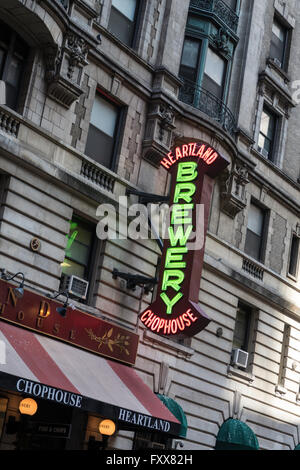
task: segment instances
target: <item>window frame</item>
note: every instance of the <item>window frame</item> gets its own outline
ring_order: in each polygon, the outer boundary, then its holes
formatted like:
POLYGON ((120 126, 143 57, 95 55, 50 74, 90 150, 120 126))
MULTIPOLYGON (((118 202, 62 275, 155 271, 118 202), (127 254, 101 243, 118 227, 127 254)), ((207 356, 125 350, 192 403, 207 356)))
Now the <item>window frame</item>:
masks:
POLYGON ((134 24, 132 36, 130 39, 129 44, 123 42, 114 32, 110 30, 110 21, 112 8, 118 11, 122 16, 124 16, 118 9, 113 6, 111 1, 111 6, 108 20, 107 29, 109 33, 113 35, 116 39, 126 46, 132 49, 136 49, 140 30, 141 20, 143 8, 144 0, 136 0, 136 4, 134 18, 132 22, 131 22, 133 26, 134 24))
POLYGON ((300 259, 300 238, 298 234, 294 231, 293 231, 291 235, 291 239, 290 243, 287 270, 287 276, 295 281, 298 281, 299 277, 300 259), (295 268, 296 274, 294 274, 290 272, 291 264, 291 258, 292 254, 293 242, 295 240, 297 240, 297 253, 296 270, 295 268))
POLYGON ((246 235, 244 249, 244 253, 251 258, 257 262, 264 264, 265 260, 267 243, 268 235, 268 231, 270 216, 270 211, 268 207, 263 206, 260 202, 253 198, 251 198, 250 204, 248 210, 248 215, 246 231, 246 235), (247 238, 248 230, 251 230, 248 228, 249 214, 251 205, 255 206, 260 209, 263 213, 263 217, 262 234, 260 238, 261 242, 260 243, 259 255, 259 259, 257 259, 251 255, 246 251, 247 238))
POLYGON ((275 23, 276 22, 284 31, 285 38, 284 39, 284 45, 283 54, 281 60, 281 67, 277 64, 271 56, 271 52, 273 35, 273 30, 271 34, 270 51, 270 59, 274 62, 277 67, 287 73, 289 66, 290 52, 291 46, 292 28, 283 20, 276 14, 275 15, 273 19, 272 28, 275 23))
POLYGON ((266 159, 274 164, 276 163, 276 154, 275 150, 277 146, 279 138, 280 124, 281 116, 270 106, 264 101, 263 106, 259 127, 257 146, 259 153, 266 159), (264 112, 269 115, 271 115, 274 119, 274 127, 273 136, 271 142, 271 150, 267 157, 263 152, 264 148, 263 150, 259 145, 259 141, 260 135, 262 135, 269 140, 267 136, 266 136, 261 132, 262 118, 264 112))
MULTIPOLYGON (((94 226, 95 231, 91 231, 92 235, 87 264, 86 265, 83 279, 89 283, 86 299, 75 298, 78 302, 90 305, 92 303, 95 289, 96 281, 96 271, 100 261, 100 252, 102 245, 101 241, 97 238, 96 231, 97 223, 86 217, 77 212, 72 214, 71 222, 78 220, 86 225, 94 226)), ((64 275, 68 276, 73 274, 67 274, 62 271, 61 276, 61 282, 64 275)), ((65 252, 64 260, 69 259, 73 261, 72 259, 67 257, 65 252)), ((70 231, 66 234, 69 235, 70 231)))
POLYGON ((6 106, 15 111, 18 112, 20 105, 21 92, 23 91, 24 84, 27 66, 30 59, 31 53, 30 47, 18 33, 18 32, 11 28, 8 24, 1 20, 0 25, 2 24, 9 29, 10 34, 8 43, 6 44, 0 42, 1 48, 5 51, 5 55, 2 66, 0 69, 0 80, 5 81, 6 91, 6 95, 5 102, 6 106), (7 99, 7 78, 12 60, 14 59, 15 56, 20 59, 21 66, 20 71, 20 75, 17 86, 15 87, 16 93, 15 100, 13 106, 9 105, 7 99), (20 39, 24 45, 26 50, 25 56, 21 58, 17 53, 15 49, 15 46, 17 39, 20 39))
POLYGON ((95 99, 98 93, 99 97, 117 108, 117 113, 118 113, 114 131, 114 134, 112 138, 113 142, 113 147, 110 159, 110 166, 107 166, 100 162, 94 159, 93 157, 86 153, 86 149, 88 141, 89 128, 91 124, 90 120, 89 124, 85 146, 85 154, 90 158, 97 164, 101 165, 106 168, 116 173, 118 162, 118 158, 119 156, 123 138, 127 111, 127 107, 121 104, 111 96, 101 89, 102 88, 96 87, 95 99))
POLYGON ((245 341, 246 345, 245 349, 240 348, 243 351, 248 353, 248 361, 246 369, 242 368, 240 369, 247 373, 251 373, 254 361, 255 346, 256 334, 256 326, 258 318, 259 312, 257 308, 247 302, 243 300, 239 299, 238 302, 236 311, 235 322, 233 333, 232 342, 232 349, 234 349, 233 342, 234 344, 234 335, 236 326, 236 322, 238 311, 244 308, 248 313, 247 329, 245 333, 245 341))

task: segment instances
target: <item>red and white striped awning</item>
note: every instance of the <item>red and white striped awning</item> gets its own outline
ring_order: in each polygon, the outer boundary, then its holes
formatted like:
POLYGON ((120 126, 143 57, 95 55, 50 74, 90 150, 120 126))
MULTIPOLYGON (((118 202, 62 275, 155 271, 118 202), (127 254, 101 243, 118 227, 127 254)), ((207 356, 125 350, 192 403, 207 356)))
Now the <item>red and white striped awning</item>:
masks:
POLYGON ((107 417, 115 417, 121 424, 132 426, 138 425, 141 427, 169 433, 175 435, 179 435, 180 423, 143 381, 134 369, 62 342, 4 322, 0 320, 0 340, 4 346, 4 360, 0 358, 0 388, 18 391, 24 394, 46 399, 58 397, 57 401, 63 404, 63 397, 68 397, 70 405, 70 395, 81 396, 82 409, 99 412, 99 414, 105 413, 107 417), (71 392, 66 395, 62 392, 71 392))

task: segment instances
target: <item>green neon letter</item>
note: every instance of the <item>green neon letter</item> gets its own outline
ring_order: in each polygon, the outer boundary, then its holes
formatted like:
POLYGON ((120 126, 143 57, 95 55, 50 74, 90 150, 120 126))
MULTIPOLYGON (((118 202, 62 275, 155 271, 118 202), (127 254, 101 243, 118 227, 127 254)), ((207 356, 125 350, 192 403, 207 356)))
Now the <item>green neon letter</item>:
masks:
POLYGON ((178 182, 185 182, 192 181, 196 179, 198 175, 198 173, 196 170, 197 166, 197 162, 183 162, 178 164, 177 181, 178 182))
POLYGON ((175 304, 182 298, 183 294, 181 293, 176 294, 174 298, 170 300, 168 296, 164 293, 161 293, 160 296, 166 305, 167 306, 167 310, 166 313, 168 314, 172 314, 172 309, 175 304))
POLYGON ((187 253, 188 251, 187 247, 177 247, 173 248, 168 248, 166 254, 165 267, 168 269, 182 269, 186 267, 186 262, 183 262, 182 258, 183 254, 187 253))
POLYGON ((172 210, 171 221, 172 226, 173 225, 187 225, 192 224, 192 218, 187 216, 189 215, 187 211, 189 210, 193 210, 194 206, 194 204, 179 204, 174 206, 172 210))
POLYGON ((186 231, 184 234, 183 230, 183 226, 178 226, 178 227, 175 234, 174 233, 174 229, 171 225, 168 229, 169 237, 172 248, 173 247, 177 245, 179 240, 179 242, 180 246, 184 246, 186 245, 192 231, 193 227, 191 224, 190 226, 188 226, 186 231))
POLYGON ((166 291, 168 287, 172 287, 177 293, 180 289, 180 285, 183 281, 185 276, 183 272, 179 270, 165 270, 163 275, 162 290, 162 291, 166 291), (176 279, 171 280, 172 277, 176 279))
POLYGON ((174 203, 178 203, 180 199, 181 199, 187 203, 193 202, 192 201, 192 197, 195 193, 196 192, 196 188, 195 184, 191 183, 178 183, 175 188, 174 201, 174 203))

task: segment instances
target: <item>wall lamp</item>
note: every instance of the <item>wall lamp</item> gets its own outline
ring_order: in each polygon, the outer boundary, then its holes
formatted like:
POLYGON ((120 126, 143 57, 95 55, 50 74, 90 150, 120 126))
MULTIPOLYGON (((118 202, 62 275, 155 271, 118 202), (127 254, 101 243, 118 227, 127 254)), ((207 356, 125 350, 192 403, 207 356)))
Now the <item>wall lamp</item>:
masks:
POLYGON ((9 276, 6 274, 4 269, 2 269, 0 270, 1 274, 1 279, 8 281, 12 280, 17 276, 22 276, 22 281, 20 281, 19 287, 14 288, 13 290, 17 298, 22 298, 24 294, 24 287, 25 277, 23 273, 21 272, 19 272, 12 276, 9 276))
POLYGON ((67 311, 67 307, 70 306, 74 311, 75 306, 73 304, 69 304, 69 293, 66 291, 61 291, 63 292, 58 292, 56 296, 52 296, 51 294, 47 294, 47 298, 48 297, 52 299, 55 299, 61 295, 62 295, 66 296, 66 300, 62 307, 57 307, 56 310, 62 317, 66 317, 67 311))
POLYGON ((158 282, 156 278, 149 278, 144 276, 127 273, 120 272, 115 268, 114 267, 112 274, 113 279, 117 279, 119 277, 122 279, 126 280, 126 285, 127 289, 135 291, 136 286, 144 287, 144 291, 146 295, 147 294, 151 291, 151 287, 156 284, 158 282))

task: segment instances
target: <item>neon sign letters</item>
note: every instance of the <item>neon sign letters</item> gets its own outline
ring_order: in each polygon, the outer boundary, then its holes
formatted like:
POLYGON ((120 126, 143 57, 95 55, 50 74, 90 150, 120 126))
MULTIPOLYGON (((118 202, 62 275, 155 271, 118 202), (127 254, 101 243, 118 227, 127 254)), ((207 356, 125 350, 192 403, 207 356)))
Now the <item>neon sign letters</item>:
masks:
POLYGON ((162 160, 161 165, 170 171, 172 178, 170 201, 172 205, 170 225, 168 229, 168 237, 164 243, 161 267, 158 284, 158 291, 156 299, 140 316, 141 322, 152 331, 160 335, 167 336, 174 335, 193 336, 206 327, 210 321, 199 305, 199 292, 202 269, 203 265, 205 237, 207 229, 210 206, 215 177, 229 165, 229 161, 223 157, 214 149, 203 143, 188 143, 177 147, 162 160), (203 213, 202 228, 197 221, 197 210, 199 206, 203 206, 203 213), (190 243, 191 239, 201 238, 203 232, 203 242, 200 246, 190 243))

